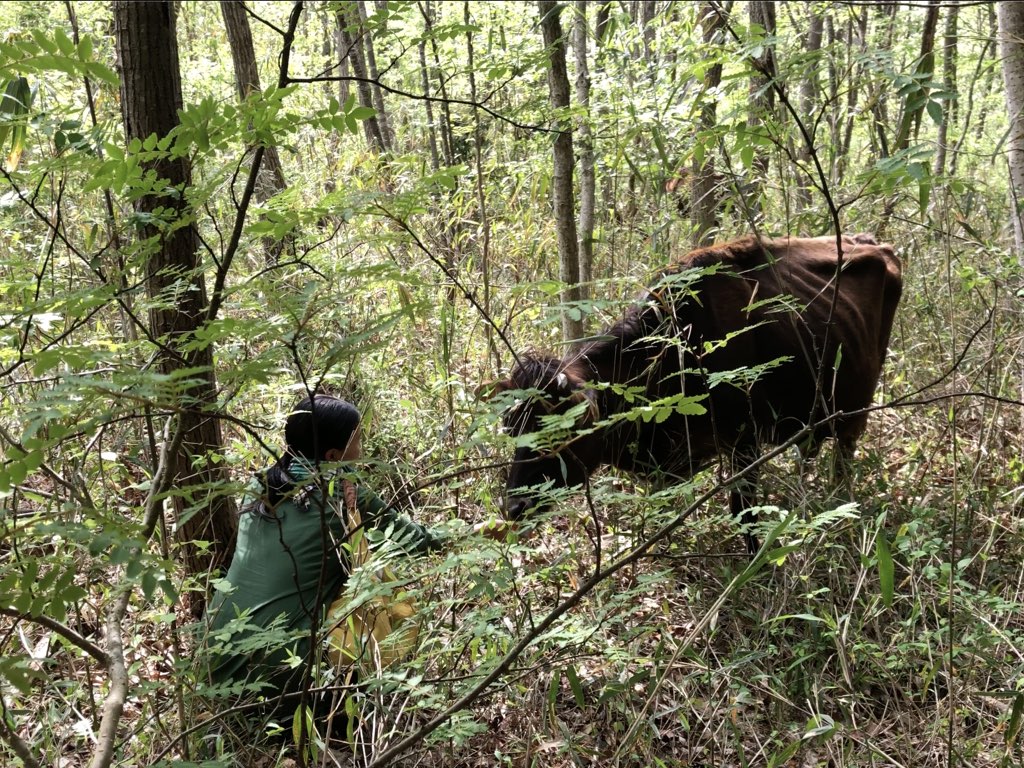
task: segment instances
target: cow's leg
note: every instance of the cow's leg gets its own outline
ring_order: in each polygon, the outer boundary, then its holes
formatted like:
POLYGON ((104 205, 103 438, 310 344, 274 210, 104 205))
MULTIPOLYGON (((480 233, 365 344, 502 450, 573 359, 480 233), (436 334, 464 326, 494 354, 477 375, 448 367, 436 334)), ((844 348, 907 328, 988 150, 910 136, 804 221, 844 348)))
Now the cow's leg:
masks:
MULTIPOLYGON (((732 516, 739 519, 746 528, 744 536, 748 551, 752 556, 759 550, 759 542, 755 533, 748 528, 757 520, 751 508, 756 505, 756 491, 759 469, 755 468, 750 470, 741 478, 734 483, 730 491, 730 511, 732 516)), ((735 448, 732 454, 731 463, 733 474, 750 466, 757 459, 758 451, 754 445, 743 445, 735 448)))
POLYGON ((831 480, 834 484, 841 485, 851 499, 853 491, 852 482, 853 460, 856 444, 866 425, 867 417, 863 415, 854 419, 842 422, 837 429, 835 436, 835 448, 833 455, 831 470, 831 480))

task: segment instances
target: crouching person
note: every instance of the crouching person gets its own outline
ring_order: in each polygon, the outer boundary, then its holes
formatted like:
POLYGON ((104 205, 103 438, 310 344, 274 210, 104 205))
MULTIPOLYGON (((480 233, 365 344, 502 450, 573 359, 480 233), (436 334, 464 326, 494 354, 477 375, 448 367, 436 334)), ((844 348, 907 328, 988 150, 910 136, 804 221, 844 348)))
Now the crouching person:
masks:
MULTIPOLYGON (((411 603, 380 598, 354 611, 344 590, 350 574, 367 559, 366 528, 386 532, 408 554, 422 553, 441 546, 441 536, 390 509, 374 492, 351 481, 352 463, 361 458, 360 414, 352 404, 336 397, 317 395, 303 399, 286 418, 284 455, 252 481, 243 500, 236 550, 224 582, 212 600, 208 611, 211 683, 241 692, 248 684, 257 684, 266 703, 265 712, 287 727, 307 685, 307 674, 317 663, 321 639, 328 635, 330 659, 348 676, 343 682, 355 683, 351 671, 365 653, 384 666, 410 647, 415 634, 396 626, 412 612, 411 603), (392 632, 398 640, 383 642, 392 632)), ((325 707, 315 707, 321 716, 325 707)))

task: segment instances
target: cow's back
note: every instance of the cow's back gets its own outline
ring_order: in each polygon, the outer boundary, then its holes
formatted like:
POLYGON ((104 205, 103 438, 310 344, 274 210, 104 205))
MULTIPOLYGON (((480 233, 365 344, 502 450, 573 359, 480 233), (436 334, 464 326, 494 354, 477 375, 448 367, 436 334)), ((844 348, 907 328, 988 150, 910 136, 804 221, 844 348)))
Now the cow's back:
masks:
MULTIPOLYGON (((761 239, 750 237, 695 250, 678 261, 669 272, 690 268, 709 270, 691 286, 673 294, 672 329, 662 323, 661 334, 679 334, 687 351, 682 373, 670 354, 646 380, 657 383, 655 395, 663 397, 682 385, 690 393, 707 393, 708 414, 702 419, 672 420, 663 427, 677 435, 650 435, 654 443, 672 442, 682 431, 691 450, 689 464, 700 464, 727 445, 753 441, 779 442, 828 413, 857 411, 870 405, 881 369, 901 291, 900 263, 890 246, 876 244, 870 236, 843 237, 841 261, 834 237, 761 239), (757 378, 727 371, 764 369, 757 378)), ((851 445, 863 429, 867 415, 844 417, 820 431, 819 436, 834 433, 851 445)))

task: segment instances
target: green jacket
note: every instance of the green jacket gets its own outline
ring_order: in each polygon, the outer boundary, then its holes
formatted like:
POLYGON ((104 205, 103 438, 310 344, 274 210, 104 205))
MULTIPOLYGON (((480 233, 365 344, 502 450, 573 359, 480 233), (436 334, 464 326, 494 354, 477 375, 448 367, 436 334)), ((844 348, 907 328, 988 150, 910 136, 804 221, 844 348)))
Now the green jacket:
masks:
MULTIPOLYGON (((226 577, 231 591, 218 591, 212 599, 208 613, 213 659, 210 676, 214 683, 253 681, 260 678, 270 684, 270 694, 293 689, 301 678, 283 664, 292 652, 304 659, 308 652, 311 627, 321 625, 327 606, 339 595, 348 577, 347 551, 341 547, 347 539, 341 478, 344 472, 317 480, 313 466, 296 459, 287 471, 296 480, 296 491, 272 510, 261 499, 265 493, 262 478, 257 476, 245 493, 235 552, 226 577), (276 647, 260 648, 258 633, 270 626, 302 634, 276 647), (325 504, 320 487, 330 489, 325 504)), ((440 547, 440 537, 392 510, 373 492, 357 485, 357 504, 366 529, 391 530, 391 535, 410 555, 440 547)))

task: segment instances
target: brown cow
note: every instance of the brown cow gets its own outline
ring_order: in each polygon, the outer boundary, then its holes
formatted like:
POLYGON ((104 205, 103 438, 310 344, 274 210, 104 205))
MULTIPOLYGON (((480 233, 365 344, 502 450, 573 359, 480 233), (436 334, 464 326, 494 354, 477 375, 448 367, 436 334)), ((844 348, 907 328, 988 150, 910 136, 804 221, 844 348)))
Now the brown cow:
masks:
MULTIPOLYGON (((689 478, 724 453, 739 470, 758 457, 761 445, 778 445, 827 416, 836 416, 815 428, 803 448, 812 456, 823 438, 836 437, 841 460, 850 457, 868 416, 857 412, 870 404, 880 374, 902 288, 901 265, 891 246, 877 244, 871 235, 843 236, 840 256, 835 237, 759 239, 752 236, 695 250, 664 270, 660 280, 627 309, 623 317, 596 337, 578 343, 562 358, 534 354, 520 359, 507 380, 484 386, 489 395, 519 389, 521 399, 504 416, 505 427, 516 436, 540 433, 548 415, 572 413, 575 430, 519 441, 508 476, 506 515, 515 520, 542 503, 540 485, 578 486, 603 463, 645 475, 658 474, 670 480, 689 478)), ((755 479, 750 478, 731 492, 730 508, 738 517, 752 505, 755 479)), ((747 547, 756 551, 756 539, 747 532, 747 547)))

